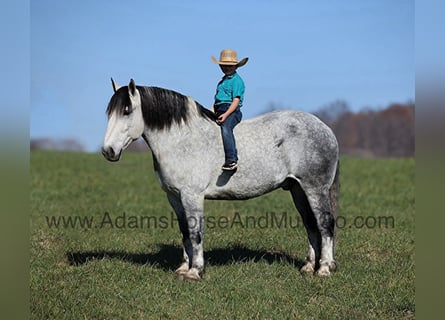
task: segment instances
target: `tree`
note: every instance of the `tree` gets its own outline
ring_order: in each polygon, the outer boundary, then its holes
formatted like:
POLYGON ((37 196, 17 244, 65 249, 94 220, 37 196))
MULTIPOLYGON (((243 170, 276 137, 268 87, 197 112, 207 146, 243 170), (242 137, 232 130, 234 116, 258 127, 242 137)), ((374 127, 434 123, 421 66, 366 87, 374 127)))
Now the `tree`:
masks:
POLYGON ((314 114, 327 124, 330 125, 334 123, 340 118, 346 114, 350 113, 350 109, 348 104, 346 101, 342 100, 337 100, 333 102, 332 102, 321 107, 318 111, 314 112, 314 114))

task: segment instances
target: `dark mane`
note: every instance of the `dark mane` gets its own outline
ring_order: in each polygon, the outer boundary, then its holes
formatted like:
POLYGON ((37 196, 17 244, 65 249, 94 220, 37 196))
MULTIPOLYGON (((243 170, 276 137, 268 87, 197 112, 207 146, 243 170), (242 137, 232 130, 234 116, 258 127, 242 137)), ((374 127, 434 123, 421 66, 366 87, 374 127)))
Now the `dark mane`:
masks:
MULTIPOLYGON (((145 123, 151 128, 160 129, 170 128, 172 124, 188 123, 190 116, 188 101, 187 97, 179 93, 174 91, 156 87, 148 87, 136 86, 141 96, 142 112, 145 123)), ((119 88, 112 97, 106 111, 108 117, 114 110, 118 110, 122 115, 125 107, 130 104, 130 100, 127 86, 119 88)), ((217 116, 211 111, 203 107, 202 105, 195 101, 200 116, 208 120, 215 121, 217 116)))
POLYGON ((116 110, 121 114, 123 114, 125 106, 131 105, 130 104, 130 99, 128 93, 128 87, 126 86, 118 89, 115 93, 111 98, 106 110, 106 113, 108 117, 116 110))

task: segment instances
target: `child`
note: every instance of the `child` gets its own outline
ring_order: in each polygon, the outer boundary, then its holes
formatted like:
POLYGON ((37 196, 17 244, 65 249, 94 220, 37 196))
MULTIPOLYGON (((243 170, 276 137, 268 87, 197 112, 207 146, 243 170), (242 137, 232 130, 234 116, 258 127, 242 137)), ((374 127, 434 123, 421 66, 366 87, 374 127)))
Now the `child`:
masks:
POLYGON ((218 84, 215 96, 215 101, 213 106, 213 110, 218 117, 217 121, 220 125, 224 148, 225 156, 225 162, 221 169, 230 171, 238 169, 238 160, 235 139, 233 132, 233 128, 241 121, 242 115, 240 108, 242 107, 245 88, 244 82, 236 72, 237 68, 245 65, 249 61, 247 57, 238 62, 237 53, 233 50, 221 50, 219 62, 212 55, 212 61, 219 65, 224 75, 218 84))

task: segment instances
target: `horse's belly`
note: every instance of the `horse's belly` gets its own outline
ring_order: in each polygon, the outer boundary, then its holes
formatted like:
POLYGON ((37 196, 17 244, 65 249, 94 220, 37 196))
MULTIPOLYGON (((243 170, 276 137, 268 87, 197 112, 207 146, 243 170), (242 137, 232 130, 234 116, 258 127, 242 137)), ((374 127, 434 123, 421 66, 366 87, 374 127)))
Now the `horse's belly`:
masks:
POLYGON ((257 197, 265 194, 274 190, 278 188, 278 187, 274 188, 263 189, 253 190, 233 190, 221 188, 220 190, 211 192, 205 195, 205 199, 214 200, 245 200, 257 197))
POLYGON ((205 193, 205 199, 226 200, 242 200, 257 197, 281 187, 286 177, 265 177, 260 174, 257 176, 247 177, 242 174, 240 170, 233 173, 227 172, 222 172, 214 182, 210 184, 205 193))

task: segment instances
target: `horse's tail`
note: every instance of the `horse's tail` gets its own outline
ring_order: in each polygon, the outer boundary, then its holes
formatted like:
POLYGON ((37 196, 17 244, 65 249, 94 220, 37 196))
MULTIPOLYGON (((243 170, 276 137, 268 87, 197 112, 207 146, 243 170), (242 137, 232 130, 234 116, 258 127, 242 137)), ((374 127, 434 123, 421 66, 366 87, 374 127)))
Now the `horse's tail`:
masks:
POLYGON ((336 222, 339 212, 339 203, 340 181, 340 161, 338 160, 336 165, 336 169, 335 173, 334 180, 329 190, 329 199, 331 208, 331 212, 333 215, 335 220, 334 229, 334 240, 333 253, 335 253, 336 233, 337 235, 336 228, 336 222))
POLYGON ((331 212, 336 220, 338 216, 339 204, 340 180, 340 162, 338 159, 336 166, 335 176, 332 184, 329 190, 329 197, 331 209, 331 212))

